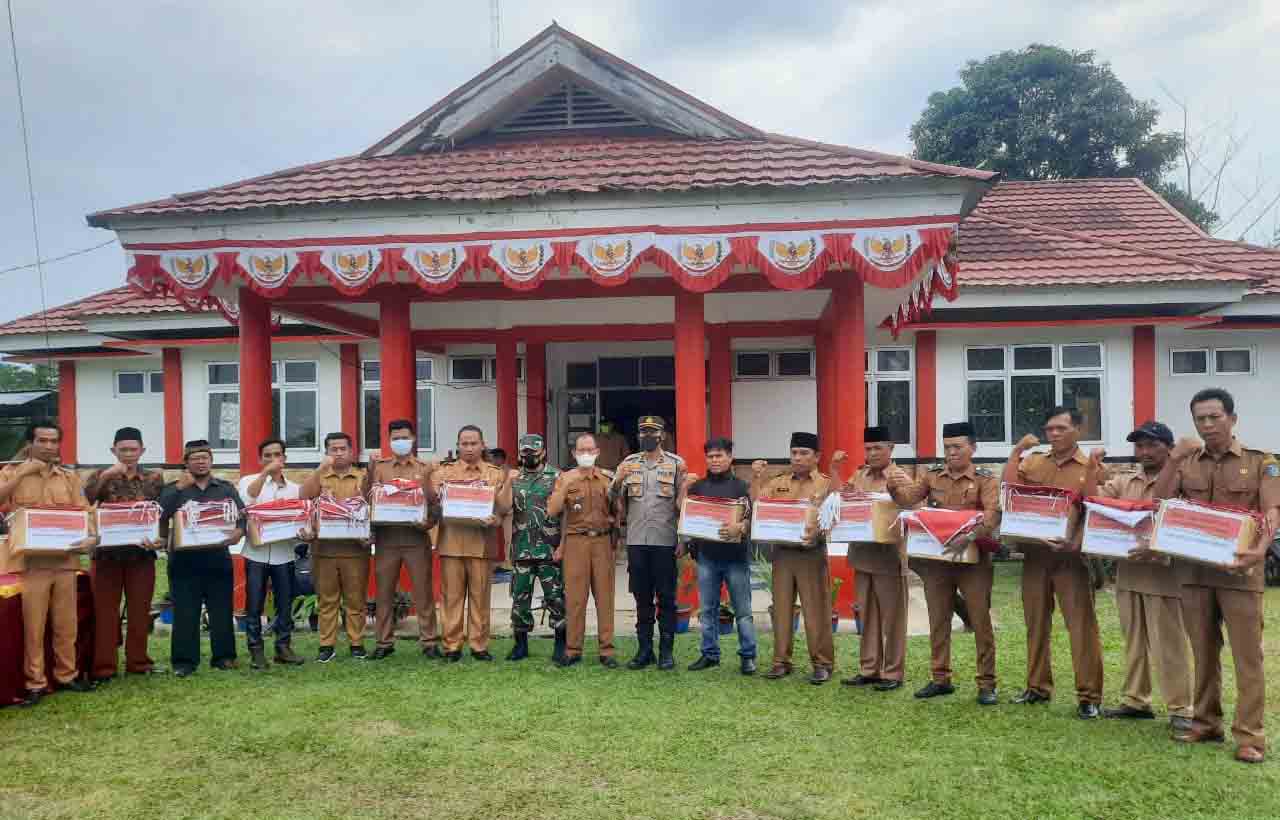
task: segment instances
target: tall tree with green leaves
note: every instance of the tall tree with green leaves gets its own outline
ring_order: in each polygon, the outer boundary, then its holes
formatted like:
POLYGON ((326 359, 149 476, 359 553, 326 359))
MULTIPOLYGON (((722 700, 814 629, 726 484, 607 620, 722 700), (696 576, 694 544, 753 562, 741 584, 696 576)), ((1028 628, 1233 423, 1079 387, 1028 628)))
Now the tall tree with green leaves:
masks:
POLYGON ((0 392, 6 391, 39 390, 52 390, 57 388, 56 370, 48 365, 36 365, 32 367, 24 367, 0 362, 0 392))
POLYGON ((1160 112, 1154 102, 1135 99, 1107 64, 1097 62, 1094 51, 1071 51, 1053 45, 1033 44, 1021 50, 1000 52, 982 61, 969 61, 960 73, 962 85, 930 95, 927 107, 909 131, 918 159, 999 171, 1005 178, 1020 180, 1130 176, 1139 178, 1171 200, 1171 204, 1203 228, 1209 229, 1219 217, 1202 203, 1163 179, 1180 159, 1182 134, 1155 131, 1160 112))

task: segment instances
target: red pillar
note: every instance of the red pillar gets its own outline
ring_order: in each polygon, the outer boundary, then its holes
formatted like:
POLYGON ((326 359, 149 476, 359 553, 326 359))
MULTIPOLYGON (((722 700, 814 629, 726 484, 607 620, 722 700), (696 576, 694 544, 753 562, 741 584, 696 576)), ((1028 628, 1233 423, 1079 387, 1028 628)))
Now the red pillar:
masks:
POLYGON ((266 299, 246 287, 239 290, 240 323, 239 335, 240 421, 239 425, 240 469, 242 473, 256 472, 259 466, 258 445, 272 434, 271 339, 271 324, 269 304, 266 299))
POLYGON ((915 339, 916 373, 915 395, 916 399, 916 426, 915 433, 917 458, 934 458, 938 455, 936 443, 938 432, 937 407, 937 346, 936 331, 917 331, 915 339))
POLYGON ((706 474, 705 455, 703 449, 706 439, 707 416, 706 405, 706 331, 704 315, 704 299, 702 294, 688 292, 680 289, 675 296, 674 346, 675 351, 676 435, 676 450, 685 460, 689 470, 700 475, 706 474))
POLYGON ((825 471, 829 469, 830 456, 834 452, 835 430, 834 420, 836 411, 834 389, 835 384, 834 351, 832 335, 821 331, 815 337, 817 425, 817 431, 822 449, 820 468, 825 471))
POLYGON ((183 459, 184 445, 182 357, 181 348, 164 348, 162 352, 163 381, 164 447, 163 461, 170 465, 182 464, 183 459))
POLYGON ((78 455, 76 380, 76 364, 74 360, 63 360, 58 362, 58 422, 62 430, 60 442, 60 458, 62 463, 68 465, 76 463, 78 455))
POLYGON ((713 326, 709 328, 710 406, 710 431, 713 436, 733 438, 732 404, 733 400, 733 376, 731 338, 725 327, 713 326))
POLYGON ((1135 428, 1145 422, 1156 418, 1156 398, 1157 382, 1155 328, 1151 325, 1142 325, 1133 327, 1133 388, 1134 392, 1133 411, 1135 428))
POLYGON ((836 276, 832 296, 834 303, 834 325, 832 335, 832 345, 834 356, 835 382, 834 395, 835 407, 833 444, 823 444, 824 448, 842 449, 848 453, 850 459, 846 463, 844 479, 854 465, 861 463, 864 455, 863 438, 866 419, 865 408, 866 395, 865 374, 865 328, 863 284, 853 272, 842 272, 836 276))
POLYGON ((518 429, 518 389, 516 368, 517 354, 517 343, 515 337, 509 332, 500 332, 497 341, 496 374, 497 402, 497 446, 507 451, 509 460, 514 461, 517 451, 518 429))
POLYGON ((405 298, 386 298, 381 301, 379 318, 381 427, 380 442, 382 454, 390 454, 387 425, 391 420, 410 419, 416 425, 416 352, 413 344, 410 313, 411 303, 405 298))
POLYGON ((354 457, 358 459, 363 438, 360 426, 360 374, 359 347, 355 344, 341 344, 339 348, 341 429, 352 436, 354 444, 354 457))
MULTIPOLYGON (((535 343, 525 342, 526 398, 526 429, 528 433, 535 433, 547 437, 546 375, 546 347, 544 343, 535 343)), ((509 455, 514 459, 515 454, 513 450, 509 455)))

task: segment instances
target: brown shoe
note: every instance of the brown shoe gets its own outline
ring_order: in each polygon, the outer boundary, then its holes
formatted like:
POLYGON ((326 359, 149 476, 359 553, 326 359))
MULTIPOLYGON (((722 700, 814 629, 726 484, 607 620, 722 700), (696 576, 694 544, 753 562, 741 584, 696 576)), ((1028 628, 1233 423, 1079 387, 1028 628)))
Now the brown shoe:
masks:
POLYGON ((1263 750, 1256 747, 1248 746, 1241 746, 1237 748, 1235 755, 1235 760, 1245 763, 1263 763, 1265 756, 1263 750))
POLYGON ((1224 741, 1224 736, 1221 731, 1215 732, 1211 730, 1194 728, 1189 731, 1175 734, 1173 738, 1176 742, 1192 744, 1209 742, 1220 743, 1224 741))
POLYGON ((276 664, 285 665, 301 665, 305 663, 304 659, 297 655, 292 649, 290 645, 282 645, 276 647, 274 661, 276 664))
POLYGON ((808 682, 814 685, 821 685, 826 683, 831 680, 832 676, 831 670, 825 667, 815 667, 812 672, 808 682))
POLYGON ((767 679, 774 680, 789 676, 792 672, 792 666, 780 663, 775 663, 766 674, 764 677, 767 679))

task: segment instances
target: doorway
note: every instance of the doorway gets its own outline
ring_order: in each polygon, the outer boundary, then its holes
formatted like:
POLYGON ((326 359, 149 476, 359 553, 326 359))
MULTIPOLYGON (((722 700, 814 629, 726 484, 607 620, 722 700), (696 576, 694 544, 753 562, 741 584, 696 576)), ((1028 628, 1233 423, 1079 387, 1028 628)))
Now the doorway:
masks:
POLYGON ((639 417, 646 415, 659 415, 666 421, 666 429, 674 441, 675 429, 675 389, 651 389, 603 389, 599 391, 599 407, 600 419, 610 421, 626 437, 629 449, 634 453, 637 449, 637 428, 639 417))

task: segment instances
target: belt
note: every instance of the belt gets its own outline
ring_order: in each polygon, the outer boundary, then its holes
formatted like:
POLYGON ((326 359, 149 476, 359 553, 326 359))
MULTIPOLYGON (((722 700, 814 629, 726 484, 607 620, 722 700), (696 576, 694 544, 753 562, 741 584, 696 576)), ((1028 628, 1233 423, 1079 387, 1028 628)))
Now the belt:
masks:
POLYGON ((610 535, 612 534, 612 529, 603 529, 601 530, 584 530, 569 532, 568 535, 579 536, 596 537, 610 535))

